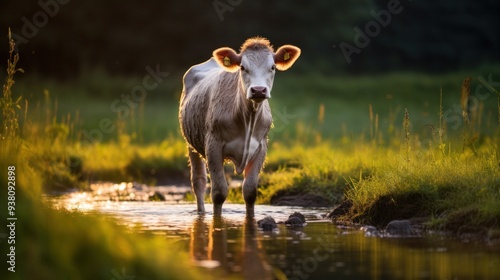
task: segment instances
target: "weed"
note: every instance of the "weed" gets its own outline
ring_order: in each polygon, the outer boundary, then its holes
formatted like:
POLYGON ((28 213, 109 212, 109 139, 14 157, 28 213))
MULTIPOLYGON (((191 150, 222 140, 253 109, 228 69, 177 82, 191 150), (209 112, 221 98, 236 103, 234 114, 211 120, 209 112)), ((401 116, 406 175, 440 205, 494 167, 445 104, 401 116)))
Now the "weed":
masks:
POLYGON ((439 115, 439 124, 438 137, 439 141, 438 143, 438 147, 441 152, 442 156, 445 156, 445 151, 446 145, 444 142, 444 138, 446 134, 446 122, 444 122, 443 117, 443 102, 442 97, 443 93, 441 88, 440 92, 440 96, 439 115))
POLYGON ((405 108, 404 115, 403 125, 404 135, 405 155, 405 159, 407 163, 408 164, 410 160, 410 120, 409 113, 407 108, 405 108))
POLYGON ((14 84, 14 75, 18 72, 24 73, 22 68, 17 68, 17 64, 19 60, 19 53, 14 54, 15 44, 11 36, 10 27, 9 29, 8 35, 9 43, 9 57, 7 61, 7 67, 6 71, 7 73, 4 86, 3 84, 2 95, 0 99, 0 108, 2 111, 2 124, 0 130, 0 141, 6 141, 13 140, 17 136, 19 127, 18 116, 17 110, 21 109, 20 105, 22 98, 21 96, 14 101, 12 97, 12 87, 14 84))
MULTIPOLYGON (((49 124, 50 129, 38 129, 38 124, 34 124, 21 138, 18 132, 19 126, 17 110, 20 110, 21 99, 12 100, 13 75, 16 71, 16 64, 19 58, 18 54, 12 56, 13 42, 9 40, 11 49, 6 82, 4 86, 1 106, 2 114, 0 171, 15 170, 15 187, 9 187, 9 196, 15 195, 15 209, 9 217, 15 216, 15 237, 18 242, 10 244, 10 249, 15 251, 16 264, 14 273, 9 274, 9 279, 112 279, 114 268, 123 267, 130 268, 137 277, 148 279, 200 279, 201 275, 191 265, 187 254, 178 252, 177 245, 163 238, 152 237, 131 233, 123 226, 118 226, 116 220, 100 215, 79 213, 53 209, 42 200, 42 185, 63 184, 65 189, 76 186, 78 180, 75 176, 83 170, 75 163, 83 161, 71 148, 66 147, 68 130, 55 120, 49 124)), ((8 217, 8 211, 0 211, 0 218, 5 222, 8 217)), ((0 200, 7 201, 7 190, 0 191, 0 200)), ((7 186, 7 176, 0 176, 0 185, 7 186)), ((1 259, 3 263, 7 263, 7 254, 2 254, 1 259)))

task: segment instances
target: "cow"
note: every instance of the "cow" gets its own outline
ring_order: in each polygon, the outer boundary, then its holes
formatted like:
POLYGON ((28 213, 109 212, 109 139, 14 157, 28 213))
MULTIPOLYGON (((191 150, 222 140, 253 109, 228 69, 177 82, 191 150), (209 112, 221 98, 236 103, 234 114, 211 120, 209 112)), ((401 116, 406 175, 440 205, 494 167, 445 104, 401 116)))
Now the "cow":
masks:
POLYGON ((301 51, 297 46, 285 45, 275 51, 267 39, 260 37, 255 37, 246 40, 241 47, 239 53, 228 47, 217 48, 210 59, 203 63, 192 66, 183 77, 183 88, 180 100, 179 119, 182 134, 188 145, 188 154, 191 172, 191 185, 197 201, 197 209, 200 214, 205 212, 204 197, 207 180, 206 166, 207 166, 211 181, 211 194, 214 215, 222 215, 222 206, 228 194, 228 188, 224 170, 224 163, 227 159, 234 164, 236 173, 244 175, 242 190, 245 203, 247 216, 254 217, 254 206, 257 195, 258 176, 263 166, 267 151, 267 136, 272 124, 271 109, 268 102, 270 97, 276 70, 284 71, 291 67, 300 55, 301 51))

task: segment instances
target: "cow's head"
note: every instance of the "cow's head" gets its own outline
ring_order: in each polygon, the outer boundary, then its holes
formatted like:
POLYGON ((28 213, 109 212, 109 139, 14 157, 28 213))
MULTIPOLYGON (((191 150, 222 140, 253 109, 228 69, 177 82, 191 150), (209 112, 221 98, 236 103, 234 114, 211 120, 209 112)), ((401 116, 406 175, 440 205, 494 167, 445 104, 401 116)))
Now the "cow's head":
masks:
POLYGON ((291 45, 285 45, 281 47, 275 52, 267 39, 256 37, 247 40, 242 46, 239 54, 231 48, 226 47, 217 49, 213 52, 213 56, 220 66, 228 72, 239 72, 241 84, 246 93, 246 98, 255 102, 259 103, 271 97, 271 91, 276 69, 284 71, 291 67, 301 54, 301 49, 291 45))

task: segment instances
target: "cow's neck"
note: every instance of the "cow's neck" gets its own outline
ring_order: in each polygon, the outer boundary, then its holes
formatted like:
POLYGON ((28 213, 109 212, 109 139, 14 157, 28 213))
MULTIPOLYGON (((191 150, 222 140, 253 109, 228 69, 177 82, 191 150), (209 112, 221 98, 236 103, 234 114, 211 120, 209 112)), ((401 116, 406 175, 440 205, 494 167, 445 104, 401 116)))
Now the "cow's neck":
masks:
POLYGON ((237 113, 243 121, 245 126, 246 137, 251 137, 253 134, 256 122, 257 122, 262 114, 263 103, 257 103, 247 99, 243 93, 244 92, 239 93, 240 99, 238 103, 237 113))
POLYGON ((244 124, 245 136, 242 158, 240 165, 236 168, 240 171, 242 171, 252 157, 254 152, 251 148, 251 144, 252 138, 255 138, 255 133, 256 125, 261 117, 263 108, 262 103, 257 103, 247 99, 245 96, 244 90, 241 88, 238 95, 239 99, 237 103, 239 108, 237 109, 244 124))

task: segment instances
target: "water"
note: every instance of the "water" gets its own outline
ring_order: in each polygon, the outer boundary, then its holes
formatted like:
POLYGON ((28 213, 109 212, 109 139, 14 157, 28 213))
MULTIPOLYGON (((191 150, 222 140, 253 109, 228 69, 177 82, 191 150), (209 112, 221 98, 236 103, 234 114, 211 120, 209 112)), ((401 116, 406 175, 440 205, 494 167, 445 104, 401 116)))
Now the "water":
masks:
MULTIPOLYGON (((196 205, 191 203, 132 201, 111 201, 103 199, 97 199, 95 194, 73 194, 50 199, 56 208, 78 209, 82 211, 98 211, 118 218, 123 224, 134 227, 140 232, 146 232, 162 236, 179 242, 192 259, 194 265, 207 272, 207 278, 218 279, 232 277, 250 279, 462 279, 500 279, 500 248, 479 242, 465 242, 441 235, 433 234, 404 238, 367 236, 364 232, 354 228, 338 226, 321 217, 331 209, 257 205, 255 209, 256 219, 246 219, 244 205, 224 204, 222 217, 214 217, 210 211, 203 215, 196 213, 196 205), (255 221, 269 215, 277 221, 284 221, 297 210, 306 216, 307 224, 304 228, 293 229, 281 224, 273 232, 264 232, 258 228, 255 221)), ((208 204, 205 209, 211 209, 212 205, 208 204)))

